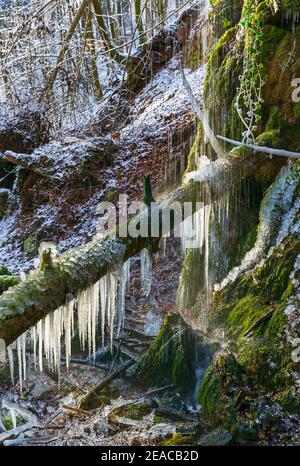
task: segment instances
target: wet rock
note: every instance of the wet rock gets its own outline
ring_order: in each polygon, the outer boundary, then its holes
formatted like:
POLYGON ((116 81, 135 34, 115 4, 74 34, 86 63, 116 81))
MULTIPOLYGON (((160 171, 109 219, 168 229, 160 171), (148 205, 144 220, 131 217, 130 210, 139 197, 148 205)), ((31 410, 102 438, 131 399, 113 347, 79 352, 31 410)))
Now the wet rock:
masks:
POLYGON ((232 434, 224 428, 223 427, 219 427, 201 437, 198 443, 199 445, 204 446, 228 446, 233 445, 236 443, 232 434))
POLYGON ((251 441, 257 439, 258 435, 258 430, 253 427, 249 426, 245 423, 243 422, 238 422, 233 426, 232 431, 232 433, 239 439, 246 441, 251 441))

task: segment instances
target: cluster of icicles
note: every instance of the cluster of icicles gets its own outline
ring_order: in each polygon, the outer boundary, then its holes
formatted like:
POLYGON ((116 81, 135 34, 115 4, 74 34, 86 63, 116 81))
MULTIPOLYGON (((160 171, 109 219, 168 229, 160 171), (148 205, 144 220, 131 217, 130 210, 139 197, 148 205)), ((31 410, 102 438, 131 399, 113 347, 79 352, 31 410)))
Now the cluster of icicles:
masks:
MULTIPOLYGON (((130 279, 130 258, 115 270, 109 272, 96 283, 85 290, 80 292, 76 298, 71 295, 67 297, 67 303, 53 312, 48 314, 32 328, 21 336, 7 348, 11 377, 14 384, 14 350, 17 350, 17 357, 20 389, 22 390, 23 381, 26 380, 26 351, 31 345, 35 367, 43 371, 43 362, 45 358, 49 368, 59 374, 62 356, 61 351, 61 345, 64 341, 64 354, 67 370, 71 360, 71 345, 77 329, 82 350, 87 351, 94 361, 97 349, 97 333, 99 329, 101 343, 104 347, 105 335, 109 338, 110 345, 112 348, 114 338, 118 336, 122 328, 125 312, 125 305, 126 289, 130 279)), ((142 286, 148 290, 151 286, 149 275, 151 271, 149 252, 144 250, 141 253, 141 272, 142 286)))

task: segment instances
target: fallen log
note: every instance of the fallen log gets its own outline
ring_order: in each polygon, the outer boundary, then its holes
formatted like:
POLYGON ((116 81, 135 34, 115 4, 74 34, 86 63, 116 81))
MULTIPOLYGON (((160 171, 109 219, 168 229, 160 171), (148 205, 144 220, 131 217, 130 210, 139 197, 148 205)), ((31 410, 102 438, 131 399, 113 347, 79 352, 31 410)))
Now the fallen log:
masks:
POLYGON ((98 384, 94 387, 84 396, 81 399, 78 406, 79 409, 84 410, 88 409, 96 401, 102 390, 114 380, 117 378, 124 372, 132 366, 135 362, 134 360, 130 360, 130 361, 121 366, 121 367, 105 378, 98 384))
MULTIPOLYGON (((116 236, 108 235, 103 239, 95 238, 85 245, 70 250, 56 258, 55 262, 46 264, 28 275, 25 280, 3 293, 0 299, 0 337, 9 345, 46 315, 60 306, 65 304, 68 296, 73 295, 95 283, 110 270, 122 262, 135 255, 143 249, 149 247, 157 238, 139 236, 135 238, 131 236, 123 237, 119 235, 120 229, 116 236)), ((192 210, 190 214, 196 210, 196 203, 203 203, 197 207, 212 203, 245 182, 245 178, 253 176, 268 164, 272 164, 271 160, 247 156, 230 156, 220 159, 206 166, 197 173, 197 183, 191 182, 166 197, 161 203, 151 210, 151 219, 163 214, 170 217, 170 211, 174 203, 181 206, 186 202, 192 203, 192 210)), ((130 221, 142 224, 149 221, 149 212, 147 209, 130 221)), ((159 229, 158 237, 170 231, 172 225, 168 224, 166 229, 159 229)))

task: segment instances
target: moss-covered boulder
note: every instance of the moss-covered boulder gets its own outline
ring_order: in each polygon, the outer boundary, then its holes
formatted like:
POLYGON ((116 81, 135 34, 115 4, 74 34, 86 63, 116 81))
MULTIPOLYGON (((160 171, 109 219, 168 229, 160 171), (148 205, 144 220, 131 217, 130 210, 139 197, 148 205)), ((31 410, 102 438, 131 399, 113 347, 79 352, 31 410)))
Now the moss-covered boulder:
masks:
POLYGON ((192 330, 188 327, 180 315, 176 313, 171 313, 165 320, 160 332, 151 345, 149 349, 142 358, 138 365, 135 376, 138 380, 148 384, 160 386, 171 383, 184 390, 189 390, 195 382, 195 376, 192 364, 195 340, 192 330))

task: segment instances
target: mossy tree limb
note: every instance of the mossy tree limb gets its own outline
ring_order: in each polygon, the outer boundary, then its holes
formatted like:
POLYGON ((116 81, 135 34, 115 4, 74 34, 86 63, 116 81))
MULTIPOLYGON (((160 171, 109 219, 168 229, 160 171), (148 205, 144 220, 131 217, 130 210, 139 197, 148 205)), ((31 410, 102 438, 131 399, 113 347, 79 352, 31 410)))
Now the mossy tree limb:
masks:
MULTIPOLYGON (((4 339, 7 345, 13 342, 19 336, 29 329, 48 313, 65 304, 70 294, 76 295, 79 291, 93 284, 119 263, 133 256, 145 247, 149 247, 155 238, 147 238, 140 236, 136 238, 128 237, 107 236, 103 239, 95 239, 83 246, 70 250, 58 257, 56 262, 50 266, 38 269, 24 281, 11 288, 0 297, 0 338, 4 339)), ((247 156, 241 157, 228 156, 228 157, 212 163, 199 172, 196 182, 191 182, 187 185, 170 194, 155 210, 151 210, 151 215, 168 213, 173 203, 193 202, 193 209, 196 209, 196 202, 207 204, 215 201, 228 192, 232 187, 244 182, 245 178, 257 173, 263 165, 271 162, 247 156)), ((133 220, 137 222, 148 221, 148 209, 133 220)))

